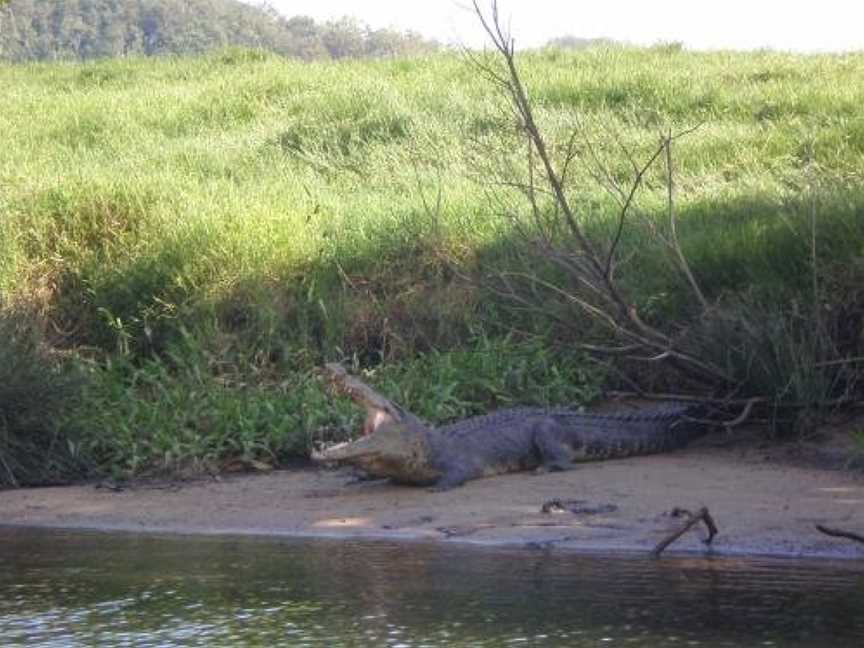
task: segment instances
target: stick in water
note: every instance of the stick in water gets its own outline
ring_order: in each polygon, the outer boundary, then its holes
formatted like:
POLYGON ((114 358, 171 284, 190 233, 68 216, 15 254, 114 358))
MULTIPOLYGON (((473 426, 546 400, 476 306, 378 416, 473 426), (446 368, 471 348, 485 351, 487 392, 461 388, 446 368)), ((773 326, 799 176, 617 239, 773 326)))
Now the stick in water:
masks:
POLYGON ((715 522, 709 512, 707 507, 702 507, 695 515, 685 510, 675 509, 689 516, 688 521, 668 536, 655 547, 651 552, 653 557, 659 557, 664 550, 700 521, 704 522, 708 531, 708 537, 703 542, 709 546, 718 532, 715 522))

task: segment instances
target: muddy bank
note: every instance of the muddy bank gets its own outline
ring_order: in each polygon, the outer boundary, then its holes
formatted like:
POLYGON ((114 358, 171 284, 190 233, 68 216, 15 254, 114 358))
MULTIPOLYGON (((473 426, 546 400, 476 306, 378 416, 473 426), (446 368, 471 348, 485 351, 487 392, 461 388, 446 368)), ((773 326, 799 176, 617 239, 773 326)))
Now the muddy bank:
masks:
MULTIPOLYGON (((694 510, 707 505, 721 529, 710 551, 722 554, 757 554, 817 557, 864 557, 864 545, 824 536, 815 529, 816 523, 864 534, 864 478, 858 473, 797 465, 754 449, 699 447, 677 453, 587 464, 572 472, 540 475, 522 473, 473 481, 458 489, 441 493, 377 482, 348 484, 349 474, 311 468, 180 484, 139 485, 119 491, 83 486, 0 492, 0 525, 165 533, 287 535, 293 536, 380 537, 534 546, 582 550, 648 551, 682 521, 668 514, 675 506, 694 510), (542 504, 552 499, 569 500, 575 512, 541 513, 542 504)), ((706 552, 701 530, 688 533, 667 551, 706 552)))

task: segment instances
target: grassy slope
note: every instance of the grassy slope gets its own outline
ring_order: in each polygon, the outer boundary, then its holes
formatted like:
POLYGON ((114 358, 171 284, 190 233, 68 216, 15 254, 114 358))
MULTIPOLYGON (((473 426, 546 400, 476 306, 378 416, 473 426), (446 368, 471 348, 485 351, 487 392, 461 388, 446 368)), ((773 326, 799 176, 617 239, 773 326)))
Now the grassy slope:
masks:
MULTIPOLYGON (((509 127, 499 102, 466 62, 447 54, 423 60, 309 65, 249 52, 232 51, 197 59, 0 67, 2 155, 0 162, 0 289, 51 309, 57 345, 99 348, 84 424, 86 445, 119 468, 297 451, 306 446, 308 430, 340 420, 308 382, 308 369, 325 358, 358 356, 365 364, 387 359, 406 400, 433 417, 455 416, 503 399, 572 400, 590 395, 596 381, 541 345, 502 338, 491 297, 453 281, 440 254, 492 266, 507 263, 508 229, 483 185, 490 160, 467 142, 488 140, 509 127), (425 208, 441 189, 442 209, 437 219, 425 208), (511 360, 483 368, 491 354, 511 360)), ((817 186, 822 258, 844 263, 861 255, 864 157, 864 55, 708 54, 613 48, 572 54, 552 51, 524 56, 525 75, 545 128, 562 138, 578 110, 597 142, 609 142, 612 131, 641 152, 651 148, 659 128, 704 125, 678 144, 676 161, 682 236, 696 272, 711 296, 749 288, 792 296, 804 294, 809 270, 806 224, 817 186)), ((681 308, 674 284, 651 258, 640 258, 638 277, 646 302, 681 308)), ((588 170, 576 169, 577 204, 592 214, 609 213, 609 198, 587 181, 588 170)), ((663 188, 659 171, 649 178, 644 207, 660 210, 663 188)), ((503 155, 518 164, 522 152, 514 146, 503 155)), ((623 164, 611 146, 612 165, 623 164)))

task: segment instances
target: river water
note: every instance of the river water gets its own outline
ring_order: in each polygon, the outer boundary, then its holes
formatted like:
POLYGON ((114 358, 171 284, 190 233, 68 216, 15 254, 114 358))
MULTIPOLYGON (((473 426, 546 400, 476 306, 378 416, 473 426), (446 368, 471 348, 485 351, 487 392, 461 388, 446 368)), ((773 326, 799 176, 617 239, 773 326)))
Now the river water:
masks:
POLYGON ((835 648, 864 646, 864 566, 856 561, 834 562, 723 558, 667 558, 657 561, 640 556, 585 555, 558 551, 466 547, 440 544, 200 537, 172 537, 0 530, 0 646, 334 646, 592 646, 678 646, 729 647, 774 646, 835 648))

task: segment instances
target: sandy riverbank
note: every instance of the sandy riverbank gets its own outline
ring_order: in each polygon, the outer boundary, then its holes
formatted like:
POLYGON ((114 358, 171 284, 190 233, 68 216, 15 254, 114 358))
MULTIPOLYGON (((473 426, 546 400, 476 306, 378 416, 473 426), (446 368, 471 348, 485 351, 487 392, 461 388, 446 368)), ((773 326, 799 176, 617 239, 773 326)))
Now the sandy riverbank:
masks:
MULTIPOLYGON (((117 492, 90 485, 0 492, 0 525, 163 533, 226 534, 402 538, 518 545, 527 544, 579 550, 619 550, 648 551, 682 520, 667 515, 675 506, 693 510, 707 505, 721 530, 713 545, 714 553, 841 557, 864 556, 864 545, 824 536, 814 529, 816 523, 864 534, 864 479, 860 472, 797 466, 784 457, 767 456, 764 450, 702 446, 671 454, 585 464, 573 472, 538 475, 523 473, 473 481, 458 489, 442 493, 378 482, 347 484, 348 474, 312 468, 173 484, 140 484, 117 492), (540 513, 542 503, 552 499, 579 500, 578 512, 540 513)), ((705 552, 700 530, 689 533, 668 550, 705 552)))

